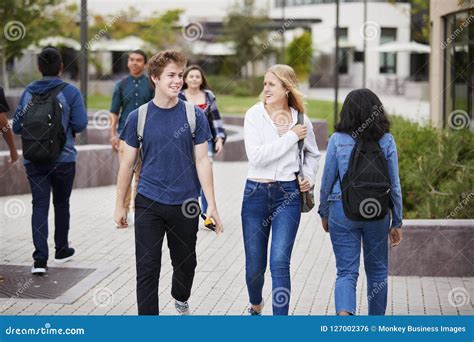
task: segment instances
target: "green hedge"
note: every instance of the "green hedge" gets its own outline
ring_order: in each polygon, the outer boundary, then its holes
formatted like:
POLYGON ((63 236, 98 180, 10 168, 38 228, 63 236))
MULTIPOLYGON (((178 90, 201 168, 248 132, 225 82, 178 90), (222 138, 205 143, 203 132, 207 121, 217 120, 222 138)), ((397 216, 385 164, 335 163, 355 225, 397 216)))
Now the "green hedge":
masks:
POLYGON ((400 176, 402 187, 405 218, 430 219, 457 218, 474 218, 474 138, 472 133, 468 130, 457 131, 439 130, 429 127, 424 127, 397 117, 392 117, 392 133, 396 140, 398 151, 400 176))

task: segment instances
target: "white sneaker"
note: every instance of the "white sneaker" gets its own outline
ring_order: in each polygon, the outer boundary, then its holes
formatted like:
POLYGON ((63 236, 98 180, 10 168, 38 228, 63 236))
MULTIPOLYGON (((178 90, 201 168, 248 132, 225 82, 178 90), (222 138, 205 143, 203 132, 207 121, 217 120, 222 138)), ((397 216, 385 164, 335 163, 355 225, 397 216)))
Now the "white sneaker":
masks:
POLYGON ((41 275, 45 274, 48 268, 47 265, 47 261, 40 260, 36 260, 35 259, 34 264, 31 270, 31 273, 35 275, 41 275))
POLYGON ((256 311, 252 306, 251 304, 249 308, 248 307, 248 312, 251 316, 255 315, 257 316, 261 316, 262 314, 263 309, 264 305, 264 301, 262 298, 262 301, 260 305, 261 306, 261 310, 260 311, 256 311))
POLYGON ((190 311, 188 301, 182 302, 175 300, 175 307, 177 311, 180 315, 190 315, 190 311))

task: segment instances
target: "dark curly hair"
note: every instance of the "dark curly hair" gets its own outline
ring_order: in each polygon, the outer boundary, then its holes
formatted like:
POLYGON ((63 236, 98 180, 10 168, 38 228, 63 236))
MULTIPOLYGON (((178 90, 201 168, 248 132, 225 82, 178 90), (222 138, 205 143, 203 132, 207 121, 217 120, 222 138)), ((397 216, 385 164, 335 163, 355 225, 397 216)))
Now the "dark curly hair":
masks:
POLYGON ((390 123, 381 101, 375 93, 368 89, 357 89, 350 92, 347 96, 343 104, 340 114, 340 120, 335 126, 335 131, 349 134, 355 139, 360 139, 366 141, 378 141, 386 133, 390 132, 390 123))
POLYGON ((183 90, 188 88, 188 84, 186 82, 187 75, 192 71, 195 70, 199 71, 201 75, 202 81, 201 85, 200 86, 200 90, 208 89, 210 90, 211 89, 209 85, 205 76, 204 72, 200 66, 196 65, 189 65, 185 70, 183 76, 183 86, 182 88, 183 90))

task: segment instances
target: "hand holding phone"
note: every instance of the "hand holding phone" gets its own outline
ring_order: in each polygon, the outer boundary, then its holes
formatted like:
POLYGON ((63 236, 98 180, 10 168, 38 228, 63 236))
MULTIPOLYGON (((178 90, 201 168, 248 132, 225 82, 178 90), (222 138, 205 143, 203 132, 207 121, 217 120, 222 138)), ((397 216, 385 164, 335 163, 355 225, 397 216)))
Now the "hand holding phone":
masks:
POLYGON ((201 212, 201 216, 204 221, 204 223, 205 227, 214 231, 215 231, 216 227, 214 223, 211 218, 206 217, 206 215, 202 213, 201 212))

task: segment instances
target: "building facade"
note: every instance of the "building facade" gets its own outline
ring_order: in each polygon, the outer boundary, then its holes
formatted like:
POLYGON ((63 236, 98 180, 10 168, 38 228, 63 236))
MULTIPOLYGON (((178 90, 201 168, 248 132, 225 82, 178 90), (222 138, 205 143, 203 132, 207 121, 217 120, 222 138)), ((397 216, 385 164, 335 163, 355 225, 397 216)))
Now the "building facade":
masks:
POLYGON ((436 127, 450 127, 456 129, 469 126, 473 130, 472 117, 474 107, 474 0, 430 0, 431 41, 430 90, 431 120, 436 127))
MULTIPOLYGON (((397 53, 380 53, 373 50, 382 44, 394 41, 401 43, 406 43, 410 41, 411 5, 406 1, 393 2, 368 0, 367 7, 367 20, 364 22, 364 1, 340 0, 339 24, 340 28, 340 84, 344 87, 361 87, 363 83, 363 58, 364 40, 366 41, 367 53, 366 86, 375 89, 383 87, 389 80, 403 82, 410 76, 410 56, 409 52, 397 53)), ((287 18, 308 18, 313 17, 321 19, 321 23, 312 25, 313 48, 315 52, 315 68, 316 86, 332 86, 333 78, 336 20, 336 6, 334 0, 286 0, 284 8, 282 0, 273 0, 270 12, 271 18, 277 18, 283 15, 287 18)))

